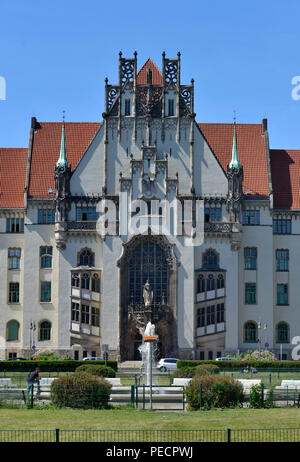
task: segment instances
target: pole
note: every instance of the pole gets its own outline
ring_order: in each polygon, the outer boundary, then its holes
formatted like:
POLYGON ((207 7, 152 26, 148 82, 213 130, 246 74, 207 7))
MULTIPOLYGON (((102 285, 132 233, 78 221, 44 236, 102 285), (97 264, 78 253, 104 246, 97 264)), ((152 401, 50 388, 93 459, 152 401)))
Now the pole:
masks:
POLYGON ((150 342, 150 347, 149 362, 150 372, 149 370, 150 376, 150 409, 152 409, 152 342, 150 342))

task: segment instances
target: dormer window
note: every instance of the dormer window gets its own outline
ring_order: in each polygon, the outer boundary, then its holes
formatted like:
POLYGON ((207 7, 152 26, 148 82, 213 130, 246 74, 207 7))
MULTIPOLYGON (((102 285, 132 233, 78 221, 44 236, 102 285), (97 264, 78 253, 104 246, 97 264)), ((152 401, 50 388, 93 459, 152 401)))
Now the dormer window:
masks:
POLYGON ((173 99, 169 99, 168 102, 168 116, 173 116, 175 115, 174 110, 174 101, 173 99))
POLYGON ((125 99, 125 114, 123 115, 127 116, 130 116, 130 99, 125 99))

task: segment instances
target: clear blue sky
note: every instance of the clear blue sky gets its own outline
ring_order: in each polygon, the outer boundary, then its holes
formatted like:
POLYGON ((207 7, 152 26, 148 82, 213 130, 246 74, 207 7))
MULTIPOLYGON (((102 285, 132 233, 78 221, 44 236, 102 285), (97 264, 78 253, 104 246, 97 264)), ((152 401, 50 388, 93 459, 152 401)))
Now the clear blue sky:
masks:
POLYGON ((231 122, 235 109, 239 123, 259 123, 264 116, 268 118, 271 148, 300 148, 300 102, 292 99, 292 77, 300 75, 300 27, 300 0, 230 0, 150 1, 55 0, 3 0, 0 6, 0 75, 6 79, 6 101, 0 100, 0 147, 27 147, 30 119, 33 115, 42 121, 60 121, 64 108, 67 121, 99 121, 104 108, 104 80, 107 75, 111 83, 117 83, 118 73, 118 54, 121 49, 124 57, 132 57, 135 49, 138 53, 139 68, 149 56, 161 67, 161 53, 165 50, 167 57, 175 57, 181 50, 182 83, 190 83, 191 77, 195 79, 195 107, 197 122, 231 122))

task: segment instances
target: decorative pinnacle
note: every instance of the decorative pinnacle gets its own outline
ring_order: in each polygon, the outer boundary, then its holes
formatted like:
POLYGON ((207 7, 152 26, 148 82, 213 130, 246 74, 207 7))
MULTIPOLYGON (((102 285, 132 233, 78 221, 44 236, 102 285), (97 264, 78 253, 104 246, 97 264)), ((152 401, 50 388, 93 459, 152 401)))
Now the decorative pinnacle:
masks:
POLYGON ((236 113, 234 110, 234 128, 233 137, 232 154, 232 158, 229 167, 232 168, 240 168, 241 166, 241 165, 238 159, 237 139, 236 134, 236 113))
POLYGON ((66 155, 65 136, 65 110, 63 110, 63 114, 62 131, 61 139, 60 152, 59 158, 56 164, 57 167, 62 167, 62 168, 70 166, 69 165, 67 161, 66 155))

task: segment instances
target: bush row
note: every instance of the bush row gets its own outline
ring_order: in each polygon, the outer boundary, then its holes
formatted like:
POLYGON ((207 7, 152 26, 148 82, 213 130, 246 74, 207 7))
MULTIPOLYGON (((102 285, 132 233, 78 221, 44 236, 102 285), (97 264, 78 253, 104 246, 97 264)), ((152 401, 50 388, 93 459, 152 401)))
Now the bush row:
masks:
POLYGON ((223 369, 242 369, 246 367, 251 367, 263 369, 300 369, 300 361, 245 361, 212 361, 182 360, 177 361, 177 369, 188 367, 195 367, 201 364, 210 364, 215 365, 223 369))
MULTIPOLYGON (((33 361, 28 360, 24 361, 0 361, 0 371, 28 372, 39 366, 41 372, 74 372, 79 366, 84 365, 106 365, 104 360, 83 361, 73 360, 64 360, 52 361, 48 360, 46 361, 40 360, 33 361)), ((107 366, 117 371, 117 361, 111 360, 107 360, 107 366)))

